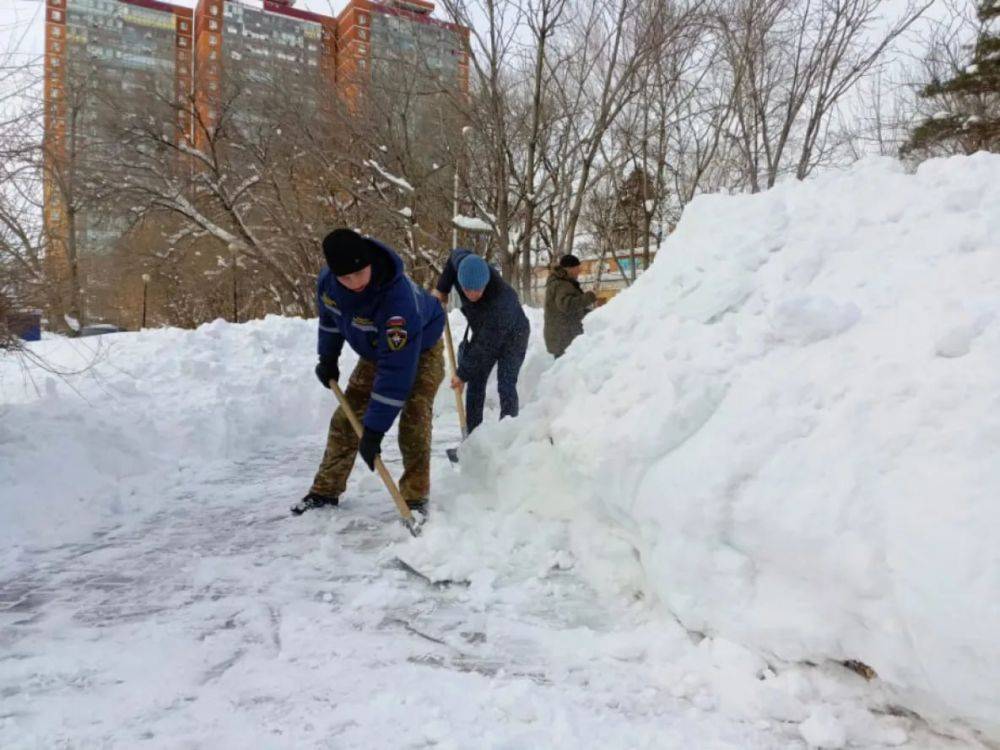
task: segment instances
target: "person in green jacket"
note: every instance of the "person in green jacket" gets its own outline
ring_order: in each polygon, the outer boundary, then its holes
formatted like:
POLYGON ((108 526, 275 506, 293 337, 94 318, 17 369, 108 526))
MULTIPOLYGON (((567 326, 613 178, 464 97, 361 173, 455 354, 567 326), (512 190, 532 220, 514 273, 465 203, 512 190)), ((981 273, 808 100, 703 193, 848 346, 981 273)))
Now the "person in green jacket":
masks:
POLYGON ((596 296, 592 291, 584 292, 578 281, 582 268, 580 260, 572 255, 566 255, 561 258, 558 266, 550 273, 546 283, 546 291, 544 311, 544 337, 547 350, 557 358, 561 356, 576 337, 583 333, 582 319, 593 307, 596 302, 596 296))

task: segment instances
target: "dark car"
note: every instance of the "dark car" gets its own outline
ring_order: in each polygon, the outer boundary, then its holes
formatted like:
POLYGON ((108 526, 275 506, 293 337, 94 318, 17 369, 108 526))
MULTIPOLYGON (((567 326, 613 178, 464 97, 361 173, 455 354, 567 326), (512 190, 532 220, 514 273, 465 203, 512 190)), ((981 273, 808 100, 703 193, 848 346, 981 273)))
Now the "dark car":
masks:
POLYGON ((78 333, 79 337, 103 335, 120 332, 123 330, 117 326, 110 324, 94 324, 83 326, 78 333))

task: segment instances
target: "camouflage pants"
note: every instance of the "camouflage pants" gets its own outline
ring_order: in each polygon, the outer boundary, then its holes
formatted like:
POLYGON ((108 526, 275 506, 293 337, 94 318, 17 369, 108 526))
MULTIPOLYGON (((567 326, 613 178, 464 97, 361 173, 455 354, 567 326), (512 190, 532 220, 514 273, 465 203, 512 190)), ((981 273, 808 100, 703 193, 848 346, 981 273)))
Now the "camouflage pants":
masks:
MULTIPOLYGON (((405 500, 414 500, 427 497, 430 489, 430 461, 434 397, 444 377, 443 341, 420 354, 415 381, 399 417, 399 447, 402 454, 404 470, 399 486, 405 500)), ((331 496, 340 496, 345 489, 348 477, 355 461, 359 440, 342 408, 338 407, 331 420, 326 450, 310 492, 331 496)), ((368 405, 376 373, 376 363, 361 358, 351 375, 345 393, 346 399, 361 420, 368 405)))

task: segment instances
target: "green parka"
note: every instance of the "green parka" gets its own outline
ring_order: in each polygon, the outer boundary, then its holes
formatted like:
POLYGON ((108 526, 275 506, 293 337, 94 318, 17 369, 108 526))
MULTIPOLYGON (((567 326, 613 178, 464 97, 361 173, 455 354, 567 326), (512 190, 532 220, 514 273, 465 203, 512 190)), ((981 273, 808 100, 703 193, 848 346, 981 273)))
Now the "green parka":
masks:
POLYGON ((547 280, 544 313, 544 337, 547 349, 552 354, 557 357, 562 355, 575 337, 583 332, 582 319, 597 300, 593 292, 584 292, 578 282, 571 277, 565 268, 557 267, 550 274, 547 280))

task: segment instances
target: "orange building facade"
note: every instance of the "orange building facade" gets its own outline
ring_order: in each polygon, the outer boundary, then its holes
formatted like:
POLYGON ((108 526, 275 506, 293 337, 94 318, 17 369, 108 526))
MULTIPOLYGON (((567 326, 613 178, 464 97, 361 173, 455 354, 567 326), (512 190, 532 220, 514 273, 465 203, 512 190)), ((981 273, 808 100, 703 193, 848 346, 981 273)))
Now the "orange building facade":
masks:
POLYGON ((423 0, 350 0, 337 18, 337 80, 343 96, 349 102, 354 102, 369 84, 400 69, 418 70, 427 76, 453 81, 456 91, 467 93, 469 84, 469 28, 433 18, 434 4, 423 0))
MULTIPOLYGON (((283 85, 294 89, 294 94, 305 98, 302 104, 318 104, 318 99, 334 89, 336 83, 337 21, 332 17, 300 10, 283 0, 265 0, 261 6, 233 0, 199 0, 195 10, 194 94, 199 121, 192 138, 201 146, 206 130, 215 126, 222 115, 220 108, 226 100, 223 92, 238 79, 246 93, 272 85, 283 85)), ((237 114, 253 119, 252 106, 247 102, 247 112, 237 114)))
MULTIPOLYGON (((44 104, 45 178, 43 188, 49 251, 46 256, 50 274, 56 279, 63 279, 68 275, 70 231, 67 208, 73 200, 75 174, 84 174, 88 163, 100 158, 101 149, 108 147, 102 125, 106 118, 147 114, 157 110, 172 122, 164 125, 164 136, 179 139, 190 133, 190 114, 181 112, 174 123, 173 108, 165 105, 175 92, 182 96, 191 90, 193 25, 192 10, 152 0, 46 0, 46 23, 44 104), (118 109, 112 112, 103 93, 113 89, 122 93, 117 99, 118 109)), ((99 222, 83 215, 72 229, 73 245, 82 254, 106 241, 117 229, 114 219, 99 222)))

